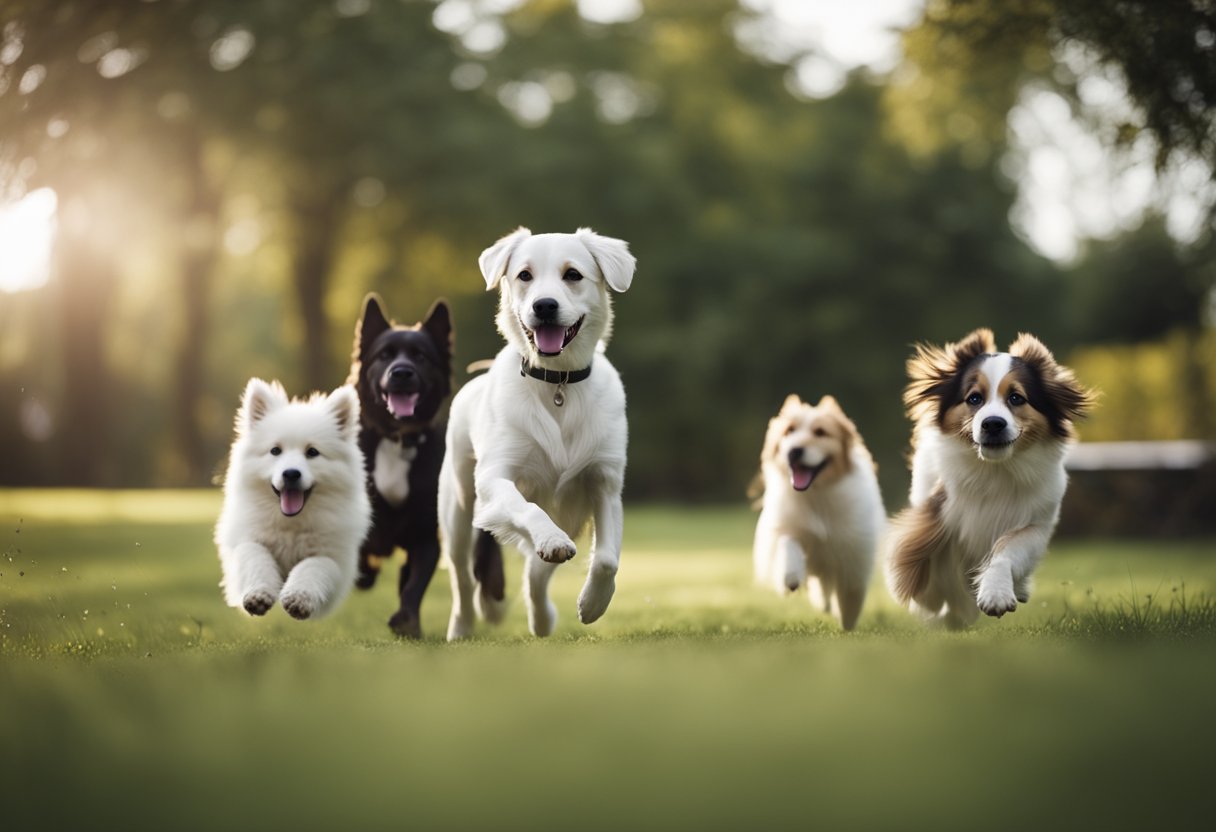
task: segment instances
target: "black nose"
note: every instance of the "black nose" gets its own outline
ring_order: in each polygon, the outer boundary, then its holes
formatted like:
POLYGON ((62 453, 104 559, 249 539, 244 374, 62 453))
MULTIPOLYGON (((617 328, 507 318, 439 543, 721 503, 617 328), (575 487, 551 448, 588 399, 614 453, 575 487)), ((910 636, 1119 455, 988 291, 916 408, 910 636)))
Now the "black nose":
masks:
POLYGON ((788 453, 788 459, 791 464, 795 464, 800 462, 803 456, 804 451, 801 447, 791 449, 788 453))
POLYGON ((983 432, 990 434, 995 434, 1004 431, 1007 425, 1006 420, 1000 417, 991 416, 984 419, 981 423, 981 428, 983 432))
POLYGON ((301 480, 302 474, 298 469, 285 469, 282 474, 284 485, 288 486, 296 484, 301 480))
POLYGON ((533 310, 540 320, 549 320, 556 316, 559 306, 558 301, 553 298, 543 298, 536 300, 533 304, 533 310))
POLYGON ((413 378, 415 374, 415 369, 411 365, 398 365, 392 368, 389 373, 389 378, 394 381, 405 381, 413 378))

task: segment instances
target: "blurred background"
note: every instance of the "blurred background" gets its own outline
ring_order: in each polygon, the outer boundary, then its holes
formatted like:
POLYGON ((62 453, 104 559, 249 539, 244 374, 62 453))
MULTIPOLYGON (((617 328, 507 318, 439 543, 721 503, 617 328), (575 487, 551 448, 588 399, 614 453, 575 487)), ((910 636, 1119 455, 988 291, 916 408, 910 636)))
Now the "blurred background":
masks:
MULTIPOLYGON (((977 326, 993 327, 1002 345, 1031 330, 1105 397, 1082 433, 1086 440, 1211 440, 1216 434, 1215 186, 1216 13, 1208 0, 1002 2, 994 0, 886 0, 845 3, 790 0, 79 0, 0 0, 0 486, 206 487, 223 461, 240 390, 250 374, 282 379, 291 393, 334 387, 345 379, 356 317, 366 291, 381 292, 398 321, 414 322, 438 295, 454 304, 458 368, 500 348, 476 259, 483 247, 520 224, 544 232, 586 226, 628 240, 640 263, 632 291, 617 299, 618 321, 610 352, 630 395, 629 500, 739 501, 756 468, 764 427, 787 393, 838 396, 876 454, 889 508, 904 503, 909 426, 901 410, 904 363, 913 342, 954 340, 977 326)), ((1143 471, 1090 491, 1091 511, 1125 517, 1127 501, 1165 495, 1143 471)), ((1211 455, 1187 456, 1181 528, 1213 492, 1211 455)))

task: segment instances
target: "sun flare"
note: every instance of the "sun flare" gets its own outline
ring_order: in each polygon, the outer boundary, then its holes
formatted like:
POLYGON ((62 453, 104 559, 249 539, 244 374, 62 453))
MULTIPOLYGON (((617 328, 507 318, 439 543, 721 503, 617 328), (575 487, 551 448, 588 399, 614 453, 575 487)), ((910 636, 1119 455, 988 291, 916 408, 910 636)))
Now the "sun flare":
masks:
POLYGON ((12 293, 39 288, 49 281, 52 247, 55 231, 57 196, 50 188, 41 188, 28 194, 18 202, 0 207, 0 292, 12 293))

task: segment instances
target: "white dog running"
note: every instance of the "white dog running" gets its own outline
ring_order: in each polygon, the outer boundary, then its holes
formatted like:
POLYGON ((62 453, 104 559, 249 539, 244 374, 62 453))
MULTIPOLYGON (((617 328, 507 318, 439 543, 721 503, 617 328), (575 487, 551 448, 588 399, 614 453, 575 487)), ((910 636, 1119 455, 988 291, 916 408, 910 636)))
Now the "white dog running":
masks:
POLYGON ((289 400, 281 385, 254 378, 248 382, 237 417, 236 433, 224 486, 224 502, 215 532, 223 573, 222 585, 227 603, 255 615, 264 615, 278 599, 289 614, 298 619, 316 618, 334 609, 354 584, 359 549, 370 524, 371 508, 364 484, 363 457, 357 445, 360 403, 352 387, 340 387, 328 396, 318 393, 307 401, 289 400))
POLYGON ((553 570, 576 554, 574 539, 591 519, 594 531, 588 575, 577 604, 580 621, 588 625, 603 615, 614 593, 623 528, 621 496, 626 459, 627 431, 624 388, 601 348, 611 332, 612 312, 609 290, 625 292, 631 284, 636 262, 625 243, 580 227, 574 234, 536 234, 522 227, 485 250, 478 259, 488 289, 501 291, 496 325, 507 342, 487 373, 468 382, 453 399, 439 490, 440 523, 445 550, 452 566, 453 605, 448 632, 450 641, 470 635, 476 609, 491 622, 502 618, 502 606, 483 590, 474 600, 473 530, 487 531, 500 543, 517 547, 526 558, 523 587, 531 633, 541 637, 552 633, 558 613, 547 594, 553 570))
POLYGON ((806 583, 810 600, 830 614, 834 608, 843 629, 852 631, 862 610, 880 536, 886 520, 874 463, 856 428, 833 397, 825 395, 815 407, 790 394, 777 416, 770 420, 761 457, 762 506, 755 533, 753 556, 756 582, 774 587, 778 593, 793 592, 806 583))

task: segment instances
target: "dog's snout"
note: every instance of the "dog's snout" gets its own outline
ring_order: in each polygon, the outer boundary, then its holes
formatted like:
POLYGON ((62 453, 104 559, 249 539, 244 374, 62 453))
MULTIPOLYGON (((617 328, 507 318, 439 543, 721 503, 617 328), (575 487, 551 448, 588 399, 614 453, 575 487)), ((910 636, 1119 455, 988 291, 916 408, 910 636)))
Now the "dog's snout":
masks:
POLYGON ((1005 419, 997 416, 989 416, 981 421, 981 428, 984 433, 989 434, 996 434, 1005 430, 1007 423, 1005 419))
POLYGON ((792 464, 800 463, 804 454, 804 449, 800 447, 797 447, 790 450, 787 455, 788 461, 792 464))
POLYGON ((291 468, 283 471, 282 474, 283 481, 285 486, 293 486, 298 485, 301 480, 302 476, 301 472, 297 469, 291 468))
POLYGON ((413 378, 416 372, 413 366, 406 364, 399 364, 391 369, 389 373, 389 379, 396 381, 405 381, 413 378))
POLYGON ((559 308, 559 304, 556 299, 547 297, 536 300, 533 304, 533 310, 539 319, 544 320, 550 320, 556 317, 559 308))

